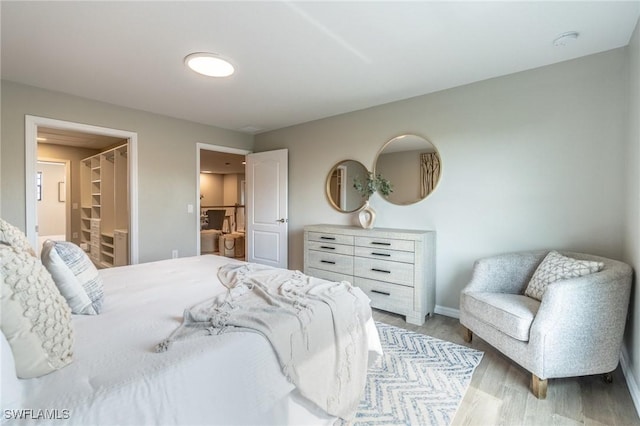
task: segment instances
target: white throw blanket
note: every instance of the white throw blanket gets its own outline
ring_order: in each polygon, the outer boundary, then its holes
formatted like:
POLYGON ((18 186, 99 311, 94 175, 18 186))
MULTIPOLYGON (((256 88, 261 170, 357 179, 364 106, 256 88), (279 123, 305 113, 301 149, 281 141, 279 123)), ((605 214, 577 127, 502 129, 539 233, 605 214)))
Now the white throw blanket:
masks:
POLYGON ((194 335, 213 335, 231 331, 255 331, 261 333, 270 341, 285 375, 296 386, 300 393, 330 414, 349 420, 354 415, 365 386, 368 362, 368 345, 365 325, 371 316, 371 311, 368 298, 361 290, 347 282, 331 282, 307 276, 298 271, 283 270, 256 264, 226 264, 219 269, 218 278, 229 290, 225 293, 185 310, 183 323, 170 337, 157 346, 159 352, 168 350, 172 342, 194 335))

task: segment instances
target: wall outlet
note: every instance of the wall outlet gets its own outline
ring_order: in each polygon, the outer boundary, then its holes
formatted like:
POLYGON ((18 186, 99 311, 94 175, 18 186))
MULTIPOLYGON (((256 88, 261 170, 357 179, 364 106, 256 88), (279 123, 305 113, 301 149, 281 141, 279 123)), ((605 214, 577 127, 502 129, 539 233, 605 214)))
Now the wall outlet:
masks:
POLYGON ((172 251, 172 257, 173 259, 178 258, 178 251, 179 250, 175 249, 173 250, 172 251))
POLYGON ((72 234, 72 238, 78 238, 79 235, 78 232, 73 232, 72 234))

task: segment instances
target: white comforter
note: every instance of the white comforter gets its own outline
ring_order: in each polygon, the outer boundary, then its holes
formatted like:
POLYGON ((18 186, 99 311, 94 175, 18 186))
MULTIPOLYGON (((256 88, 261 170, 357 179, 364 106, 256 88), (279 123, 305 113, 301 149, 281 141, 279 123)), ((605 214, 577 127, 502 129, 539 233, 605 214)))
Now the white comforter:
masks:
MULTIPOLYGON (((69 419, 63 423, 84 425, 199 424, 332 424, 334 419, 300 396, 282 374, 273 350, 265 338, 255 333, 232 333, 187 340, 163 353, 155 353, 154 347, 171 333, 181 322, 184 309, 225 291, 216 276, 218 267, 234 261, 228 258, 209 255, 150 263, 101 271, 105 284, 105 300, 103 313, 97 316, 74 316, 74 323, 76 336, 74 362, 63 369, 39 378, 22 381, 23 409, 68 411, 69 419)), ((367 324, 369 348, 372 360, 382 351, 373 320, 367 324)))

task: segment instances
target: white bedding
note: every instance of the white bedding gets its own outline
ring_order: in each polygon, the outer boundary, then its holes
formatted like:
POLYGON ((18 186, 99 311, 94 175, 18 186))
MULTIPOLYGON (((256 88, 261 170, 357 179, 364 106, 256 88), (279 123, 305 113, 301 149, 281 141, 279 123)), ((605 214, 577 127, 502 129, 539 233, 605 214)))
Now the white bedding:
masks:
MULTIPOLYGON (((73 364, 41 378, 22 380, 22 408, 36 410, 58 410, 61 416, 68 409, 69 418, 64 424, 94 425, 155 424, 243 424, 332 424, 335 419, 302 398, 281 372, 274 352, 267 340, 255 332, 232 333, 186 340, 165 353, 156 353, 153 348, 171 333, 181 322, 184 309, 226 290, 219 282, 216 273, 219 266, 236 261, 223 257, 208 255, 101 270, 105 286, 104 312, 96 316, 74 316, 76 341, 73 364)), ((375 324, 368 322, 369 348, 372 360, 382 352, 375 324)), ((12 423, 7 417, 3 411, 3 423, 12 423)))

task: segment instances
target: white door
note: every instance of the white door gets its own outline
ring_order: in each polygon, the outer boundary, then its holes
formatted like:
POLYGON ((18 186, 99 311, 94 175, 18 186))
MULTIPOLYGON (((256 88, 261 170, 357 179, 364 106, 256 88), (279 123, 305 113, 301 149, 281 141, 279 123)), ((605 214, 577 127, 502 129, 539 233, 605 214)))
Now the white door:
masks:
POLYGON ((251 154, 247 155, 246 173, 247 195, 246 205, 248 250, 247 261, 283 268, 288 268, 288 206, 287 202, 288 192, 288 149, 277 150, 251 154))

